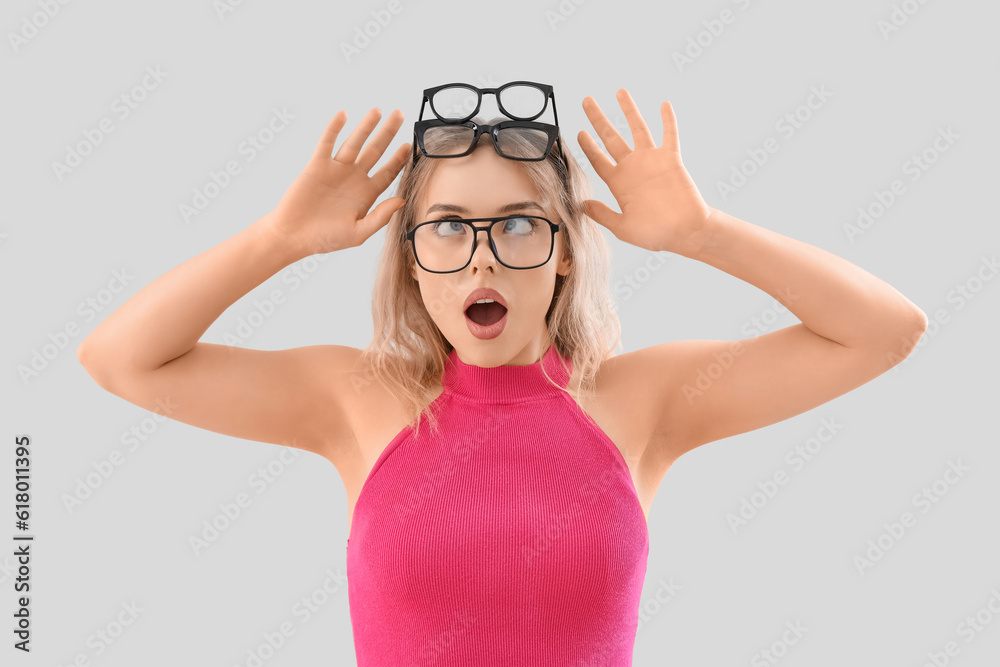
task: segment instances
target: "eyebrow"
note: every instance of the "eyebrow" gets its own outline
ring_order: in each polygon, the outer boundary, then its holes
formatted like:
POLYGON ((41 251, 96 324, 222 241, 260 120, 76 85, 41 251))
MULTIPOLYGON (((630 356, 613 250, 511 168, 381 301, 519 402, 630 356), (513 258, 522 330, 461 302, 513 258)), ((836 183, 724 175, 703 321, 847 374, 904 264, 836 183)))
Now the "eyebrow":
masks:
MULTIPOLYGON (((533 208, 544 212, 544 209, 537 203, 530 200, 525 201, 509 203, 497 209, 497 214, 503 214, 526 209, 533 208)), ((470 211, 456 204, 440 203, 436 203, 431 206, 425 214, 429 216, 432 212, 445 211, 465 214, 470 211)))

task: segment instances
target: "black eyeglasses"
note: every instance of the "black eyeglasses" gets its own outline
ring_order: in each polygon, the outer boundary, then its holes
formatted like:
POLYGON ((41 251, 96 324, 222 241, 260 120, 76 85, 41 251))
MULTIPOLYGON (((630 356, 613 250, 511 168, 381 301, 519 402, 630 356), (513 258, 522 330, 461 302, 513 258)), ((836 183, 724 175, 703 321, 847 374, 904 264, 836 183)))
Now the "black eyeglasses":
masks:
POLYGON ((558 139, 558 128, 550 124, 526 121, 505 121, 491 125, 480 125, 470 120, 459 123, 446 122, 438 119, 415 122, 413 149, 415 159, 417 146, 426 157, 441 158, 461 157, 471 153, 484 133, 491 137, 496 151, 504 158, 525 161, 539 161, 545 159, 558 139), (527 156, 518 156, 514 154, 519 148, 527 156))
POLYGON ((496 88, 482 88, 462 83, 451 83, 425 89, 421 112, 422 119, 424 105, 429 103, 432 111, 438 119, 448 122, 465 122, 477 114, 480 108, 483 94, 493 94, 502 113, 513 120, 530 121, 537 119, 547 108, 548 100, 552 99, 553 113, 556 127, 558 123, 553 89, 551 85, 527 81, 512 81, 496 88))
POLYGON ((488 235, 490 249, 499 263, 508 268, 522 270, 536 268, 547 263, 551 257, 554 246, 554 236, 562 227, 541 216, 510 215, 501 217, 462 219, 449 218, 424 222, 419 224, 406 234, 405 238, 410 241, 417 263, 426 271, 434 273, 451 273, 463 270, 468 266, 475 252, 479 232, 484 232, 488 235), (472 222, 490 222, 485 226, 475 226, 472 222))
POLYGON ((559 136, 557 110, 552 85, 526 81, 514 81, 495 88, 482 88, 462 83, 452 83, 425 89, 418 122, 414 122, 414 139, 412 143, 412 163, 416 163, 418 151, 428 157, 438 158, 461 157, 471 153, 483 133, 488 133, 498 154, 505 158, 526 161, 541 161, 548 156, 554 145, 558 145, 558 169, 564 185, 568 185, 568 165, 559 136), (499 109, 512 120, 489 125, 479 125, 469 120, 480 110, 483 93, 495 94, 499 109), (552 100, 554 124, 533 122, 548 108, 548 99, 552 100), (519 144, 528 144, 528 157, 514 157, 513 153, 519 144), (424 110, 428 103, 437 120, 423 120, 424 110))

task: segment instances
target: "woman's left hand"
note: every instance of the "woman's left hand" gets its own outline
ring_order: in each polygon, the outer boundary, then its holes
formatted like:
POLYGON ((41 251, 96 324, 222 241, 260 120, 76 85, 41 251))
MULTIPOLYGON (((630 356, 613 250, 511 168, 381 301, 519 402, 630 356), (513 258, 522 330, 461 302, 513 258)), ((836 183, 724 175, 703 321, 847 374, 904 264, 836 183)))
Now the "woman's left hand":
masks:
POLYGON ((618 91, 618 100, 625 113, 635 145, 632 150, 591 96, 583 100, 584 110, 614 161, 609 158, 586 131, 581 131, 576 138, 599 177, 606 182, 622 212, 618 213, 600 201, 587 199, 584 203, 587 215, 608 229, 620 240, 653 251, 665 250, 680 253, 689 248, 697 234, 704 231, 711 211, 681 161, 675 116, 669 101, 660 105, 663 124, 663 146, 658 148, 631 95, 624 88, 618 91))

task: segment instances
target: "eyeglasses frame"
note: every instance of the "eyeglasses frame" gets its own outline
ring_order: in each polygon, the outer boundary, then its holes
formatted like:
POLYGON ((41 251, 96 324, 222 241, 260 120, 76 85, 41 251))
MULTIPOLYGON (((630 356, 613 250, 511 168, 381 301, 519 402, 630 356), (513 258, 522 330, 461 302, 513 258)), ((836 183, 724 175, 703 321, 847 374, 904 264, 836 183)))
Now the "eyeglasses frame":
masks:
MULTIPOLYGON (((527 127, 544 130, 546 126, 555 127, 555 143, 559 149, 560 173, 564 186, 568 187, 568 165, 559 135, 559 127, 557 109, 553 87, 548 84, 520 80, 507 83, 495 88, 481 88, 460 82, 450 83, 424 89, 419 119, 414 125, 414 139, 412 143, 412 164, 416 163, 418 155, 417 146, 419 142, 420 152, 428 158, 423 142, 423 131, 433 125, 422 125, 418 140, 418 123, 430 123, 422 120, 425 107, 429 104, 432 112, 442 124, 465 125, 480 109, 484 92, 494 94, 499 110, 513 120, 496 124, 497 128, 517 126, 521 123, 528 123, 527 127), (529 85, 540 89, 545 94, 545 104, 538 114, 525 120, 512 115, 501 105, 499 92, 513 85, 529 85), (476 91, 478 96, 475 109, 467 117, 454 119, 441 118, 431 101, 436 92, 452 86, 467 88, 476 91), (530 122, 542 115, 547 108, 549 98, 552 102, 554 124, 530 122)), ((546 159, 552 148, 551 142, 542 158, 533 159, 513 158, 501 155, 494 126, 488 125, 479 126, 472 122, 476 133, 469 150, 459 155, 433 156, 439 158, 462 157, 468 155, 476 147, 482 132, 489 131, 494 148, 501 157, 526 161, 540 161, 546 159)))
MULTIPOLYGON (((553 144, 559 142, 559 132, 557 126, 546 123, 513 120, 500 122, 492 125, 486 124, 480 125, 470 120, 459 123, 444 122, 439 119, 430 119, 414 122, 414 129, 413 153, 415 162, 417 146, 425 157, 434 158, 455 158, 469 155, 477 146, 480 136, 485 133, 489 135, 498 154, 505 158, 523 161, 541 161, 546 159, 551 151, 553 144), (536 158, 525 158, 506 155, 500 151, 498 134, 501 130, 519 127, 545 132, 547 139, 547 143, 542 155, 536 158), (424 136, 427 129, 447 126, 464 127, 472 129, 474 134, 468 149, 461 153, 445 155, 430 155, 424 144, 424 136)), ((562 149, 560 144, 560 154, 562 149)))
POLYGON ((562 225, 554 223, 542 216, 521 214, 511 214, 506 216, 463 219, 446 218, 419 223, 405 235, 405 239, 410 241, 414 257, 421 268, 430 273, 444 274, 459 272, 468 267, 475 254, 478 243, 478 232, 486 232, 489 242, 489 247, 495 258, 501 265, 514 270, 528 270, 544 266, 551 258, 554 248, 554 242, 555 234, 559 232, 562 225), (492 226, 501 221, 525 217, 542 220, 548 223, 550 232, 550 249, 546 260, 534 266, 528 267, 516 267, 506 264, 498 255, 492 234, 492 226), (434 271, 426 268, 419 259, 415 246, 415 233, 420 227, 441 222, 459 222, 465 224, 473 229, 473 242, 471 246, 472 250, 466 263, 460 268, 448 271, 434 271), (470 223, 474 222, 484 222, 489 221, 489 225, 477 226, 470 223))
POLYGON ((420 119, 422 118, 424 106, 430 104, 432 113, 439 119, 446 122, 463 122, 469 120, 479 112, 484 93, 494 94, 498 107, 502 113, 513 120, 532 121, 542 115, 548 106, 548 100, 552 99, 553 113, 557 127, 558 121, 553 89, 552 85, 522 80, 523 81, 512 81, 495 88, 480 88, 466 83, 458 82, 445 84, 425 89, 423 93, 424 97, 422 102, 420 119), (448 87, 460 87, 470 89, 477 93, 477 103, 475 109, 464 118, 456 119, 443 118, 434 107, 432 99, 436 93, 448 87), (516 85, 524 85, 538 88, 544 95, 545 103, 540 111, 532 117, 518 117, 508 112, 502 105, 500 93, 505 89, 516 85))

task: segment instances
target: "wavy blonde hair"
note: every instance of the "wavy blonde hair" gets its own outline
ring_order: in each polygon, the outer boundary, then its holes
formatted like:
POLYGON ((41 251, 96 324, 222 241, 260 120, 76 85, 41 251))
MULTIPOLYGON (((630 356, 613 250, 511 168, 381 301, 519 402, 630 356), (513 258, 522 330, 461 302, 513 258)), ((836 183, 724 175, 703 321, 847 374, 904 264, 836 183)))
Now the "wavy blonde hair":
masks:
MULTIPOLYGON (((386 240, 379 257, 372 297, 374 339, 363 352, 361 358, 376 380, 401 402, 418 434, 422 419, 427 417, 432 433, 437 432, 438 422, 431 408, 435 383, 440 383, 447 359, 453 348, 437 327, 423 301, 418 282, 410 274, 415 263, 410 242, 404 237, 419 222, 416 218, 421 197, 442 158, 428 158, 420 154, 415 164, 411 160, 404 170, 395 194, 406 202, 386 224, 386 240)), ((544 161, 514 161, 532 181, 545 207, 555 211, 562 224, 563 252, 572 258, 568 276, 556 275, 553 299, 545 317, 549 336, 558 353, 572 360, 572 373, 565 391, 577 401, 593 393, 595 377, 602 363, 621 349, 621 328, 609 281, 612 253, 597 224, 585 215, 582 202, 590 196, 590 183, 573 156, 564 151, 568 165, 567 184, 562 181, 560 161, 555 146, 544 161)), ((469 141, 456 133, 439 133, 446 136, 425 136, 425 146, 432 152, 469 141)), ((504 143, 504 152, 522 157, 537 151, 529 138, 523 136, 504 143)), ((541 366, 543 373, 554 385, 558 386, 541 366)), ((492 143, 485 134, 479 142, 492 143)), ((491 123, 507 119, 495 118, 491 123)), ((472 121, 483 124, 478 117, 472 121)))

